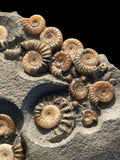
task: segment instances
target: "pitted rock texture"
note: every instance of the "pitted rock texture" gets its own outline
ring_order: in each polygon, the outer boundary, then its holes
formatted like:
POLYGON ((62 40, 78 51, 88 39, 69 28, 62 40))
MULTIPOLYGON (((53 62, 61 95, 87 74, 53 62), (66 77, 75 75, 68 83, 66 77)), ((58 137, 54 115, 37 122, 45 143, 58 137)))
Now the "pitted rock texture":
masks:
MULTIPOLYGON (((109 63, 106 56, 102 54, 99 54, 100 62, 104 62, 108 64, 108 70, 104 73, 100 73, 94 77, 92 77, 91 82, 94 82, 100 80, 105 80, 110 82, 113 86, 115 91, 115 95, 113 99, 109 102, 104 104, 100 102, 100 111, 97 111, 98 115, 98 124, 94 126, 88 128, 83 126, 81 116, 82 118, 82 110, 91 108, 91 104, 88 97, 84 99, 79 101, 79 106, 77 109, 73 109, 75 116, 75 124, 73 130, 70 134, 61 136, 57 138, 53 136, 52 130, 48 131, 37 127, 34 118, 33 111, 36 104, 39 99, 48 95, 52 95, 56 94, 64 97, 71 103, 73 99, 70 95, 68 89, 69 84, 65 81, 58 79, 49 73, 49 72, 45 74, 38 77, 33 77, 26 74, 23 69, 22 64, 22 59, 14 60, 9 60, 4 58, 3 49, 1 49, 0 58, 0 113, 9 114, 14 120, 17 127, 17 131, 16 136, 21 136, 24 140, 25 144, 26 160, 54 160, 52 159, 61 160, 120 160, 120 152, 119 148, 120 144, 119 138, 120 132, 120 91, 120 71, 113 65, 109 63)), ((13 39, 8 45, 8 48, 13 48, 21 42, 28 39, 38 38, 40 36, 32 36, 23 29, 22 22, 22 17, 15 12, 10 13, 6 13, 0 12, 0 20, 5 16, 13 20, 17 20, 19 28, 19 38, 14 41, 13 39)), ((75 79, 79 75, 73 73, 75 79)), ((15 35, 16 29, 13 30, 13 35, 15 35)), ((1 139, 0 144, 4 143, 1 139)), ((9 142, 11 144, 15 142, 9 142)))

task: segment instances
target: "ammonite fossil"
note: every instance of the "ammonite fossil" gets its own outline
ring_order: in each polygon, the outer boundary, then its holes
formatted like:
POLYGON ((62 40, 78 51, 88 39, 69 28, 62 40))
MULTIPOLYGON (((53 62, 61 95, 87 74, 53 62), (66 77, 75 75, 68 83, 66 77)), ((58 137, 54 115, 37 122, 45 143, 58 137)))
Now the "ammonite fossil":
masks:
POLYGON ((46 27, 42 33, 40 35, 40 40, 43 41, 43 42, 48 44, 52 49, 55 48, 56 48, 56 49, 61 47, 63 40, 63 36, 61 32, 58 28, 54 27, 46 27))
POLYGON ((8 138, 15 133, 15 124, 12 118, 9 116, 5 114, 0 114, 0 136, 5 136, 3 137, 8 138))
POLYGON ((83 111, 83 123, 85 126, 89 126, 89 125, 93 124, 93 123, 98 121, 98 116, 96 112, 90 109, 87 109, 83 111))
POLYGON ((74 126, 74 114, 72 110, 72 107, 68 101, 68 100, 62 97, 56 96, 51 97, 49 96, 50 97, 45 97, 45 99, 44 99, 35 107, 34 111, 34 115, 36 123, 41 127, 45 129, 48 129, 53 128, 56 135, 58 135, 62 134, 66 132, 66 133, 70 133, 72 130, 74 126))
POLYGON ((4 143, 0 145, 0 159, 3 160, 24 160, 25 158, 23 151, 23 149, 21 143, 12 145, 4 143))
POLYGON ((77 39, 73 38, 68 38, 70 39, 67 39, 63 42, 62 47, 63 50, 69 53, 72 59, 73 61, 76 54, 77 53, 84 48, 82 43, 77 39))
POLYGON ((75 78, 77 79, 73 79, 71 83, 69 85, 69 91, 71 96, 75 99, 80 100, 86 97, 88 92, 87 84, 80 79, 81 78, 75 78))
POLYGON ((87 74, 91 74, 97 71, 97 69, 96 65, 97 65, 99 61, 99 57, 97 52, 94 50, 90 48, 86 48, 88 49, 84 49, 80 51, 76 54, 74 59, 74 63, 76 70, 80 73, 87 74))
POLYGON ((60 76, 62 76, 62 72, 64 72, 68 70, 68 68, 69 70, 72 64, 72 60, 69 54, 64 51, 63 52, 62 50, 54 54, 54 56, 52 58, 51 67, 50 65, 50 70, 52 74, 59 77, 60 76))
POLYGON ((101 102, 107 102, 111 100, 112 100, 112 99, 114 95, 114 89, 113 87, 109 82, 105 81, 98 81, 94 83, 95 84, 90 85, 89 90, 89 98, 92 103, 96 104, 100 101, 101 102))
POLYGON ((23 26, 25 29, 27 31, 32 34, 38 34, 44 30, 45 26, 45 20, 41 15, 35 14, 37 15, 34 15, 29 18, 23 18, 23 26))
POLYGON ((29 41, 25 41, 21 43, 21 46, 27 51, 28 51, 23 58, 23 65, 24 69, 28 74, 33 75, 33 76, 38 74, 39 73, 43 73, 47 68, 48 70, 50 60, 51 58, 51 50, 49 46, 47 44, 43 43, 42 43, 38 40, 27 40, 29 41))

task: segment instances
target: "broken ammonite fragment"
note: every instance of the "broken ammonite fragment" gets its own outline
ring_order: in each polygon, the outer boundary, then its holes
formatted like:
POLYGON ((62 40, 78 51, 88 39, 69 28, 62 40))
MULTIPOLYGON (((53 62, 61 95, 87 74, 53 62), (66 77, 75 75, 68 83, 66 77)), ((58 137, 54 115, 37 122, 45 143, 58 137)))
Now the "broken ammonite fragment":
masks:
POLYGON ((69 90, 70 94, 74 99, 79 100, 80 100, 86 97, 88 92, 88 89, 86 83, 81 80, 80 78, 75 78, 77 79, 73 79, 71 83, 69 85, 69 90))
POLYGON ((59 96, 50 97, 50 96, 46 98, 35 107, 34 112, 34 117, 37 124, 41 127, 45 129, 48 129, 53 128, 56 135, 62 134, 66 132, 66 133, 70 133, 72 130, 74 126, 74 114, 72 110, 72 107, 68 101, 68 100, 62 97, 57 97, 59 96))
POLYGON ((3 27, 5 26, 0 25, 0 41, 2 41, 6 40, 8 36, 8 32, 6 28, 7 27, 3 27))
POLYGON ((62 50, 54 54, 54 56, 52 58, 51 67, 50 65, 50 70, 52 74, 59 77, 60 76, 62 76, 62 72, 64 72, 70 69, 70 68, 72 64, 72 60, 69 54, 64 51, 62 51, 62 50))
POLYGON ((15 133, 15 124, 12 118, 9 116, 5 114, 0 114, 0 136, 4 136, 5 138, 9 138, 11 136, 15 133))
POLYGON ((90 84, 89 91, 89 98, 92 103, 96 104, 100 101, 101 102, 107 102, 111 100, 112 100, 112 99, 114 95, 114 89, 113 87, 109 82, 105 81, 98 81, 96 82, 91 85, 90 84))
POLYGON ((63 50, 69 53, 72 59, 73 61, 76 54, 77 53, 84 48, 82 43, 77 39, 73 38, 69 38, 65 40, 62 45, 62 50, 63 50))
POLYGON ((90 48, 86 48, 88 49, 84 49, 80 51, 76 54, 73 62, 77 71, 80 73, 85 74, 91 74, 95 72, 96 72, 97 68, 96 65, 97 65, 99 61, 99 57, 97 52, 94 50, 90 48))
POLYGON ((92 125, 93 123, 98 121, 98 116, 96 112, 90 109, 87 109, 83 111, 83 124, 86 126, 92 125))
POLYGON ((43 30, 45 27, 45 19, 40 15, 36 15, 38 14, 34 15, 29 18, 23 18, 23 26, 25 29, 27 31, 32 34, 38 34, 43 31, 43 30))
POLYGON ((46 43, 52 48, 60 48, 62 44, 63 40, 63 36, 61 32, 58 28, 54 27, 46 27, 40 35, 40 40, 44 42, 45 43, 46 43))

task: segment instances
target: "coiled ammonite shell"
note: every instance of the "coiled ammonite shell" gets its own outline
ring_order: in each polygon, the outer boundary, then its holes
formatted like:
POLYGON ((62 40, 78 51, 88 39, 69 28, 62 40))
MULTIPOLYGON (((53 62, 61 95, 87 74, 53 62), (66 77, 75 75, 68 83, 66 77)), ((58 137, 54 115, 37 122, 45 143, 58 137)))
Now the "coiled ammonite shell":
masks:
POLYGON ((42 33, 40 35, 40 40, 44 42, 45 43, 46 43, 52 48, 59 48, 62 44, 63 40, 63 36, 62 33, 58 28, 54 27, 46 27, 42 33))
POLYGON ((75 78, 77 79, 73 79, 71 83, 69 85, 69 91, 71 96, 75 99, 80 100, 86 97, 88 92, 88 87, 87 89, 86 83, 85 83, 79 78, 75 78))
POLYGON ((0 136, 4 136, 5 138, 9 138, 11 135, 15 133, 15 124, 12 118, 9 116, 5 114, 0 114, 0 136))
POLYGON ((32 34, 38 34, 43 31, 43 30, 45 27, 45 19, 40 15, 36 15, 38 14, 34 15, 29 18, 23 18, 23 26, 25 29, 27 31, 32 34))
POLYGON ((23 65, 24 69, 28 74, 33 75, 37 75, 39 73, 44 72, 47 68, 48 70, 50 60, 51 58, 51 50, 49 46, 47 44, 43 43, 42 43, 38 40, 27 40, 29 41, 25 41, 21 43, 21 45, 24 49, 28 51, 23 58, 23 65))
POLYGON ((13 146, 9 144, 3 143, 5 144, 1 144, 0 147, 0 160, 24 160, 25 158, 21 144, 14 144, 13 146))
POLYGON ((41 127, 47 129, 53 128, 56 135, 63 134, 64 132, 69 133, 71 132, 74 126, 74 114, 72 110, 72 107, 68 101, 68 100, 62 97, 54 96, 55 97, 50 97, 46 98, 45 96, 45 100, 44 100, 37 105, 34 110, 34 115, 36 123, 41 127))
POLYGON ((69 70, 72 64, 72 60, 69 54, 64 51, 63 52, 62 50, 54 54, 54 56, 52 58, 51 67, 50 65, 50 70, 52 74, 59 77, 60 76, 62 76, 62 72, 64 72, 68 70, 68 68, 69 70))
POLYGON ((72 59, 73 61, 76 54, 77 53, 84 48, 82 43, 77 39, 73 38, 68 38, 70 39, 67 39, 63 42, 62 47, 63 50, 69 53, 72 59))
POLYGON ((78 72, 85 74, 90 74, 96 72, 97 68, 96 65, 97 65, 99 61, 99 57, 97 52, 94 50, 90 48, 86 48, 88 49, 84 49, 80 51, 75 55, 74 62, 75 67, 78 72))
POLYGON ((96 112, 90 109, 87 109, 83 111, 83 124, 87 126, 92 125, 90 124, 94 124, 93 123, 98 121, 98 116, 96 112))
POLYGON ((111 100, 113 98, 114 94, 114 89, 113 87, 109 82, 105 81, 100 81, 96 82, 94 84, 90 85, 89 90, 89 98, 91 102, 96 104, 100 101, 101 102, 107 102, 111 100))

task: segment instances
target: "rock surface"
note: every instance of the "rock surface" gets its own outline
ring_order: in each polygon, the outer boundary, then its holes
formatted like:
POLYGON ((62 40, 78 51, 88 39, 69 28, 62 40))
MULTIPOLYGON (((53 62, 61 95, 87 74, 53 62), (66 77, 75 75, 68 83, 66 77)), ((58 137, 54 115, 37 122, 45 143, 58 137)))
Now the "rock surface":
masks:
MULTIPOLYGON (((54 160, 52 159, 61 160, 120 160, 120 148, 119 150, 120 142, 120 105, 120 71, 116 67, 109 63, 106 56, 102 54, 99 54, 100 62, 104 62, 108 64, 108 68, 107 72, 98 75, 94 77, 94 81, 103 80, 109 81, 113 86, 115 91, 115 95, 113 99, 109 102, 104 104, 100 103, 100 108, 98 120, 98 124, 94 126, 90 127, 84 127, 82 123, 81 116, 82 111, 87 108, 91 108, 91 104, 88 97, 83 100, 79 102, 79 107, 76 109, 74 109, 75 117, 75 125, 72 132, 68 135, 64 137, 64 136, 58 139, 52 137, 52 131, 47 132, 43 129, 36 127, 34 120, 33 110, 35 106, 37 101, 42 97, 48 95, 56 94, 61 95, 69 100, 70 104, 73 101, 69 94, 68 87, 68 83, 57 78, 50 74, 49 72, 39 77, 32 77, 26 74, 23 69, 22 64, 22 58, 17 60, 13 60, 5 59, 3 52, 6 48, 2 48, 0 55, 0 109, 0 113, 5 113, 10 115, 15 121, 17 129, 16 137, 21 136, 24 142, 24 146, 26 154, 26 160, 54 160)), ((14 25, 11 23, 5 23, 12 21, 17 23, 17 27, 13 26, 14 29, 12 34, 10 34, 10 40, 8 44, 7 48, 14 48, 21 42, 28 39, 38 39, 38 35, 34 36, 27 33, 24 29, 22 25, 22 17, 15 12, 10 13, 6 13, 0 12, 0 25, 5 25, 8 30, 8 33, 10 33, 9 25, 14 25), (3 21, 5 16, 7 20, 8 21, 3 21)), ((0 140, 0 144, 4 143, 0 140)))

